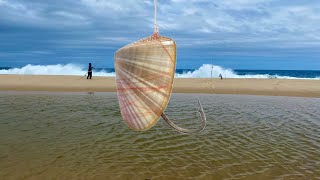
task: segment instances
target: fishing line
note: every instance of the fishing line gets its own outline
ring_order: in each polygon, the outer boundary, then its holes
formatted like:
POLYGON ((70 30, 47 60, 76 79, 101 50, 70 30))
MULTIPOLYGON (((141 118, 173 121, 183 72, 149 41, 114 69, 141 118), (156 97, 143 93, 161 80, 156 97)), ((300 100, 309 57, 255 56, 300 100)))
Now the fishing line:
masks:
POLYGON ((206 125, 206 116, 202 107, 200 100, 198 98, 198 105, 199 107, 198 112, 200 116, 200 126, 196 129, 188 129, 180 127, 174 123, 168 118, 164 112, 161 115, 161 116, 166 123, 172 128, 177 131, 184 134, 193 134, 201 132, 205 127, 206 125))

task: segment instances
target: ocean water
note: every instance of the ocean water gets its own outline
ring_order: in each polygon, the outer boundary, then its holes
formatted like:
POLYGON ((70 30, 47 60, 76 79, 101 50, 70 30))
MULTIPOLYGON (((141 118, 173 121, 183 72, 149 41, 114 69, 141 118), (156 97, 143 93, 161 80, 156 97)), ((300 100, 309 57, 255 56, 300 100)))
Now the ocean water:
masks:
POLYGON ((50 94, 1 92, 0 97, 0 179, 177 179, 320 179, 320 99, 316 98, 275 97, 251 96, 174 94, 166 111, 167 115, 176 123, 181 126, 191 128, 197 126, 198 120, 196 109, 197 97, 201 100, 208 122, 206 129, 199 134, 191 135, 180 134, 171 129, 161 120, 150 130, 143 132, 136 132, 129 129, 122 121, 115 93, 100 93, 92 94, 76 93, 50 94))
MULTIPOLYGON (((235 70, 226 68, 219 66, 207 64, 203 64, 201 67, 194 69, 177 69, 176 72, 175 77, 180 78, 218 78, 220 74, 226 78, 262 78, 295 79, 316 79, 320 80, 320 70, 316 71, 300 70, 235 70)), ((27 65, 23 67, 0 67, 0 74, 4 74, 41 75, 78 75, 82 76, 87 73, 87 67, 82 65, 70 64, 57 64, 55 65, 27 65)), ((93 73, 96 76, 115 76, 115 70, 112 68, 103 68, 95 67, 93 73)))

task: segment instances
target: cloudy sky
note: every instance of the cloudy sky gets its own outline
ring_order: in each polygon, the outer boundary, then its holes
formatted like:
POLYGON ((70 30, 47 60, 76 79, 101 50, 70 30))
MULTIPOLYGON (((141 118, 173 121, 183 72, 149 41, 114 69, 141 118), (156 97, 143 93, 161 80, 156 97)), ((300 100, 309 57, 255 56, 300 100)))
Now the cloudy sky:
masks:
MULTIPOLYGON (((160 29, 160 34, 176 39, 178 54, 178 68, 196 68, 206 63, 219 65, 230 68, 245 69, 313 69, 320 70, 320 0, 314 0, 179 0, 158 0, 158 22, 160 29)), ((153 0, 33 0, 0 0, 0 66, 23 66, 27 64, 63 64, 70 63, 85 64, 90 61, 101 67, 113 67, 113 55, 116 50, 129 43, 152 34, 153 30, 153 0)))

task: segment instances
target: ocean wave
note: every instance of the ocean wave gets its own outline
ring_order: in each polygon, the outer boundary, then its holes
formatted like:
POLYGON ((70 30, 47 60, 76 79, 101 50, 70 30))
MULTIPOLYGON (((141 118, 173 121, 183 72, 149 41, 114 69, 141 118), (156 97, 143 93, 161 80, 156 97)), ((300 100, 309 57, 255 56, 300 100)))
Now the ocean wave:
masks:
MULTIPOLYGON (((203 64, 201 67, 195 70, 184 71, 180 71, 174 75, 177 78, 218 78, 220 74, 225 78, 248 78, 269 79, 320 79, 320 77, 312 78, 297 77, 276 75, 266 74, 253 74, 238 75, 234 70, 226 68, 219 66, 208 64, 203 64)), ((82 76, 86 74, 87 70, 85 66, 74 64, 67 64, 45 65, 33 65, 29 64, 21 68, 0 69, 0 74, 8 74, 31 75, 77 75, 82 76)), ((103 76, 114 77, 115 75, 114 70, 106 70, 101 68, 93 70, 94 76, 103 76)))
POLYGON ((276 75, 266 74, 242 75, 238 75, 234 70, 226 68, 219 66, 208 64, 203 64, 200 68, 193 71, 189 71, 178 74, 176 72, 176 77, 179 78, 217 78, 221 75, 225 78, 243 78, 262 79, 320 79, 320 77, 312 78, 297 77, 287 76, 276 75))
MULTIPOLYGON (((82 76, 86 74, 87 72, 86 68, 80 65, 73 64, 69 64, 61 65, 63 64, 49 65, 33 65, 29 64, 21 68, 15 68, 4 70, 0 70, 0 74, 8 74, 29 75, 78 75, 82 76)), ((96 76, 115 76, 115 72, 107 72, 103 70, 101 70, 94 72, 95 77, 96 76)))

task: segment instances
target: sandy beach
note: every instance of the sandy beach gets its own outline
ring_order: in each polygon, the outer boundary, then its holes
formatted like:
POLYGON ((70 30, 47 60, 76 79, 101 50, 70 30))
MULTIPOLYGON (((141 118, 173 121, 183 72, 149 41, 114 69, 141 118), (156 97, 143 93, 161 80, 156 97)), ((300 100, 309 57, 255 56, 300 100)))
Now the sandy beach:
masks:
MULTIPOLYGON (((177 78, 174 82, 173 93, 190 93, 223 94, 234 94, 257 95, 280 96, 316 97, 320 97, 320 80, 300 80, 278 79, 226 79, 222 80, 218 79, 192 78, 177 78)), ((37 91, 60 92, 115 92, 116 88, 114 77, 95 77, 91 80, 87 80, 85 77, 77 76, 62 76, 28 75, 0 75, 0 91, 37 91)))

